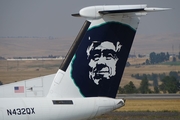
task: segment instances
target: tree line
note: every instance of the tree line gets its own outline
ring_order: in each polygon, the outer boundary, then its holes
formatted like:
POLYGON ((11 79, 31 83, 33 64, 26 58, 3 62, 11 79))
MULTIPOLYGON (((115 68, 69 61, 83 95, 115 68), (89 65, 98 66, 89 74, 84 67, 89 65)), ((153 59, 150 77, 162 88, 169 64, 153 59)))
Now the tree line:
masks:
POLYGON ((151 52, 149 56, 149 61, 147 58, 146 63, 147 64, 157 64, 162 62, 169 61, 169 58, 170 56, 168 52, 166 53, 163 52, 159 53, 151 52))
POLYGON ((176 72, 177 71, 172 71, 168 74, 170 75, 166 75, 165 73, 161 74, 153 74, 155 73, 149 74, 145 74, 141 75, 137 74, 131 76, 141 80, 140 87, 138 88, 137 89, 132 81, 131 81, 126 85, 122 87, 119 87, 119 91, 118 92, 122 94, 126 94, 139 93, 145 94, 146 93, 159 93, 161 90, 164 93, 175 93, 179 91, 180 89, 180 75, 179 77, 180 71, 176 72), (148 87, 153 85, 149 84, 149 80, 153 80, 153 84, 154 90, 148 89, 150 88, 148 87), (161 82, 161 85, 158 85, 158 78, 161 82))
MULTIPOLYGON (((149 55, 149 59, 146 59, 145 64, 147 65, 152 64, 156 64, 164 62, 169 61, 170 56, 168 52, 167 53, 163 52, 159 53, 151 52, 149 55)), ((172 61, 174 62, 178 61, 175 59, 177 58, 173 56, 173 57, 172 61)), ((179 54, 178 53, 177 57, 180 61, 180 51, 179 54)))
POLYGON ((178 80, 180 80, 180 71, 171 71, 167 74, 163 73, 155 74, 156 73, 148 74, 144 74, 140 75, 139 73, 135 74, 132 74, 131 77, 133 77, 137 79, 142 80, 143 78, 147 78, 149 80, 153 81, 153 86, 158 86, 158 80, 162 80, 165 76, 172 76, 176 78, 178 80))

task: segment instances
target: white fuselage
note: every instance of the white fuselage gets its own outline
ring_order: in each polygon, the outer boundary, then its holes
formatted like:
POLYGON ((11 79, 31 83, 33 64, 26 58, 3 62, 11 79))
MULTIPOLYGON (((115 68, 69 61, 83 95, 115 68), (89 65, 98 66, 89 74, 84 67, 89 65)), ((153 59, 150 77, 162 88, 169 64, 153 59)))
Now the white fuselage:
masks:
POLYGON ((113 110, 123 106, 125 102, 121 99, 115 99, 99 97, 85 98, 69 98, 65 99, 59 98, 53 98, 55 99, 45 97, 43 98, 1 98, 0 101, 0 120, 75 120, 86 119, 94 117, 113 110))

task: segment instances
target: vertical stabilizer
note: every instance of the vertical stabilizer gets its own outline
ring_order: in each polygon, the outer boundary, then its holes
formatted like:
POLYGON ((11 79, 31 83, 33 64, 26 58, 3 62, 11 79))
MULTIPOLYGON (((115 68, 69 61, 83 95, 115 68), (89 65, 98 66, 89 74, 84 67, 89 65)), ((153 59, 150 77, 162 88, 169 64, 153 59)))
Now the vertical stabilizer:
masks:
POLYGON ((73 14, 73 16, 83 17, 87 19, 86 27, 80 33, 77 38, 78 42, 75 41, 72 48, 69 53, 63 65, 62 70, 59 70, 56 76, 54 81, 58 81, 55 79, 61 79, 57 82, 53 82, 48 96, 61 97, 94 97, 101 96, 115 98, 121 79, 127 60, 130 51, 135 35, 139 22, 141 16, 146 14, 148 9, 147 9, 146 5, 128 5, 126 6, 112 5, 110 6, 94 6, 88 7, 81 9, 78 14, 73 14))

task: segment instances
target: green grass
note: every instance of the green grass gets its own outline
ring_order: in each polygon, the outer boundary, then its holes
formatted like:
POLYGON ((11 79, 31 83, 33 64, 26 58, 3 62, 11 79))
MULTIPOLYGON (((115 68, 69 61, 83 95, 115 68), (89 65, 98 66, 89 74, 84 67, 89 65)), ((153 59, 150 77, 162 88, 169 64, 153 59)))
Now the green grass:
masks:
POLYGON ((161 64, 164 65, 169 65, 174 66, 172 65, 176 66, 180 66, 180 61, 175 61, 177 62, 166 62, 161 64))

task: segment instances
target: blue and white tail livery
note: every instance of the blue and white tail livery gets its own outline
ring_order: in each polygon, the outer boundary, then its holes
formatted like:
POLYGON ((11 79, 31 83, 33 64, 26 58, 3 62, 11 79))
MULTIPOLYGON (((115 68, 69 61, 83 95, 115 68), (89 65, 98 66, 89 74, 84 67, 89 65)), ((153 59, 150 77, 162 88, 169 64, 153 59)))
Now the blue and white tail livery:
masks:
POLYGON ((140 17, 147 14, 147 12, 155 11, 160 10, 167 10, 164 8, 149 8, 145 5, 128 5, 124 6, 116 5, 112 5, 108 6, 92 6, 81 9, 78 14, 73 14, 73 16, 87 18, 80 32, 71 48, 69 53, 60 68, 55 77, 49 93, 47 97, 96 97, 101 96, 106 97, 115 98, 127 60, 140 19, 140 17))
MULTIPOLYGON (((77 14, 73 14, 73 16, 87 18, 75 41, 69 51, 63 63, 55 76, 47 97, 32 97, 0 98, 0 120, 75 120, 88 119, 108 112, 124 106, 125 102, 123 99, 115 99, 117 91, 125 66, 133 41, 139 22, 141 16, 145 15, 149 12, 161 10, 167 10, 163 8, 149 8, 145 5, 128 5, 122 6, 118 5, 110 6, 93 6, 84 8, 77 14)), ((51 76, 45 78, 51 78, 51 76)))

